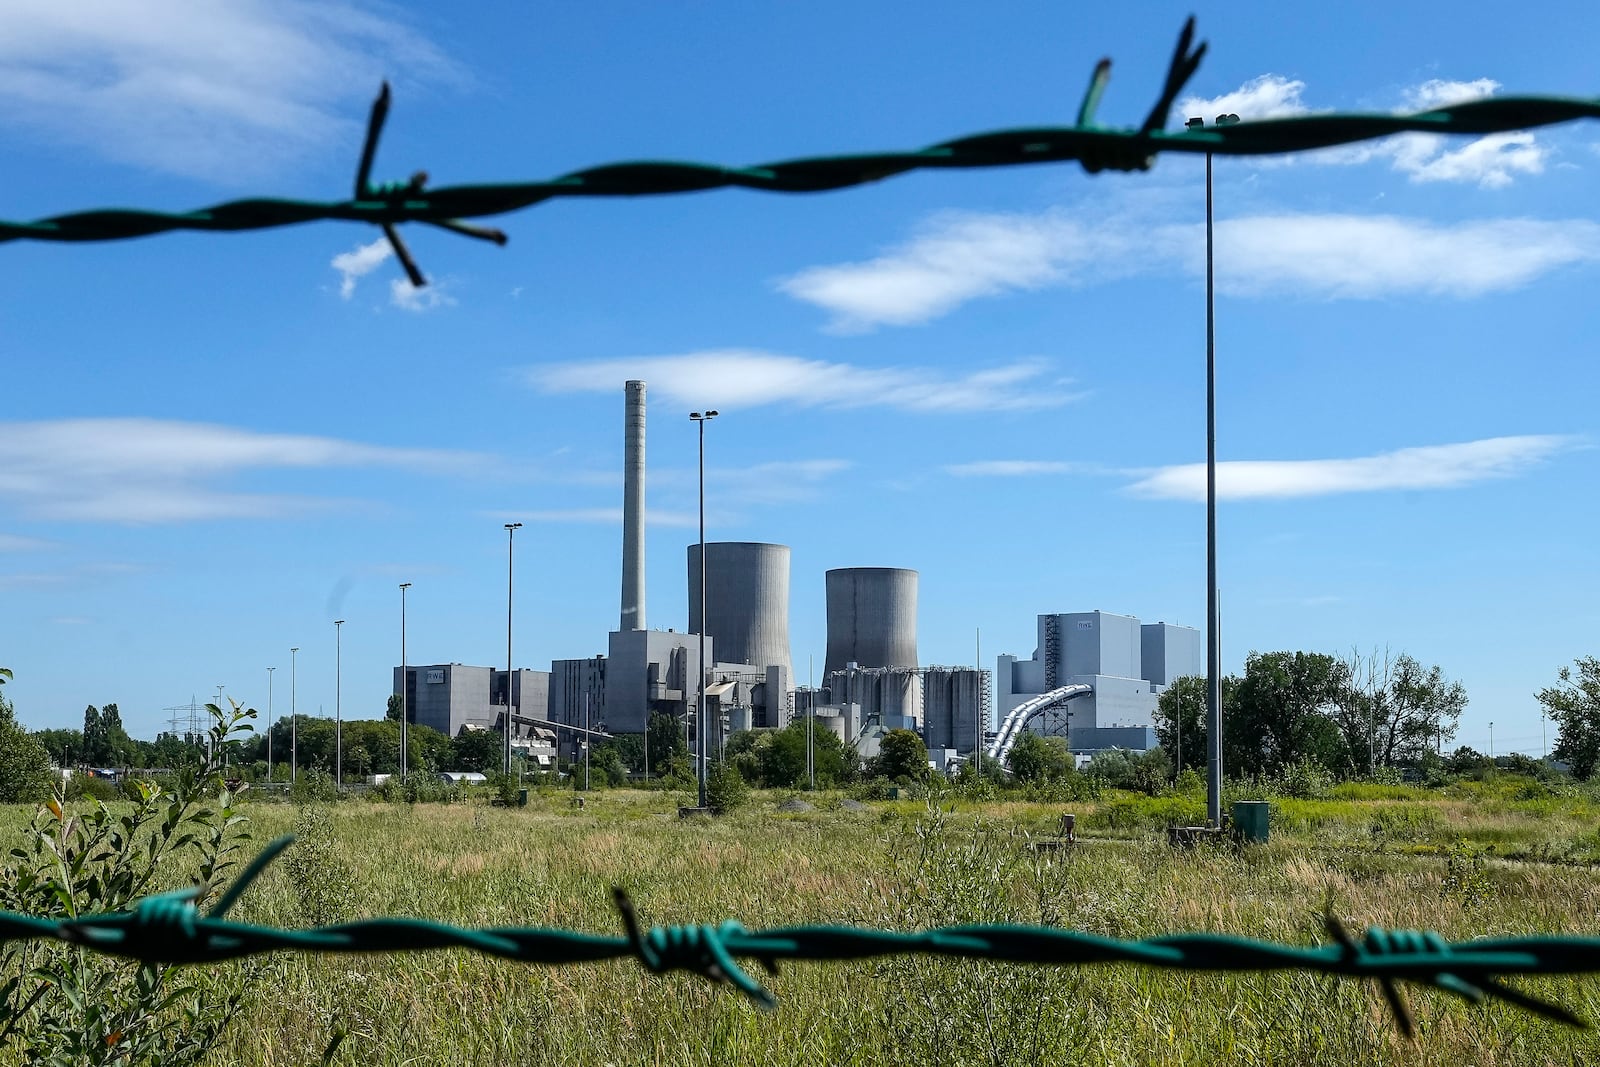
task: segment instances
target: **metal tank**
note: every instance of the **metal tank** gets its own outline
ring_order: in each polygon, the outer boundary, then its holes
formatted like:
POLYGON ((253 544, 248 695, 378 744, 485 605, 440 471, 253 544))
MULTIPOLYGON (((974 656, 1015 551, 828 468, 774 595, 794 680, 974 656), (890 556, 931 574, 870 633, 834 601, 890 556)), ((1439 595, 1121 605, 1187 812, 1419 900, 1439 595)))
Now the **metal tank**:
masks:
MULTIPOLYGON (((714 639, 717 662, 750 664, 761 668, 776 665, 784 668, 786 678, 793 678, 788 627, 789 603, 790 548, 786 545, 742 542, 707 542, 706 547, 706 634, 714 639)), ((701 634, 699 543, 688 546, 689 633, 701 634)))
POLYGON ((842 568, 826 571, 827 645, 824 676, 854 663, 861 667, 918 667, 916 636, 918 571, 898 568, 842 568))

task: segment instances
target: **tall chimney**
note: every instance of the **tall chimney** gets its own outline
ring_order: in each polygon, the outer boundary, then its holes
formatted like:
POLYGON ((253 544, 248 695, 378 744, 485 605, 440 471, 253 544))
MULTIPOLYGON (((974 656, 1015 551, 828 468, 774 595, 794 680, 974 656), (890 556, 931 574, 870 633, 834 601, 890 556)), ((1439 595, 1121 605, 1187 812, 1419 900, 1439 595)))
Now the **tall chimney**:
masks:
POLYGON ((620 631, 636 631, 646 629, 645 597, 644 508, 646 385, 643 380, 626 381, 622 577, 620 631))

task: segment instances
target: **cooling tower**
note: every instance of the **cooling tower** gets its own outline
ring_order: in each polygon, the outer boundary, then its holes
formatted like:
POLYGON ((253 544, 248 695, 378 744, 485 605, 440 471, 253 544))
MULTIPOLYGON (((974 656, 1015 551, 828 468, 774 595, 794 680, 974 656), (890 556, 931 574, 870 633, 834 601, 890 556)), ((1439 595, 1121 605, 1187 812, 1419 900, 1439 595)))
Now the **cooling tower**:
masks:
POLYGON ((701 632, 699 543, 688 546, 689 633, 704 633, 713 638, 717 662, 750 664, 762 668, 773 665, 783 666, 787 677, 792 677, 788 626, 790 550, 786 545, 739 542, 706 543, 706 629, 701 632))
POLYGON ((916 622, 918 571, 895 568, 843 568, 826 571, 827 645, 824 676, 854 663, 861 667, 917 667, 916 622))
POLYGON ((626 381, 622 573, 620 631, 637 631, 646 629, 645 599, 644 509, 646 382, 637 380, 626 381))

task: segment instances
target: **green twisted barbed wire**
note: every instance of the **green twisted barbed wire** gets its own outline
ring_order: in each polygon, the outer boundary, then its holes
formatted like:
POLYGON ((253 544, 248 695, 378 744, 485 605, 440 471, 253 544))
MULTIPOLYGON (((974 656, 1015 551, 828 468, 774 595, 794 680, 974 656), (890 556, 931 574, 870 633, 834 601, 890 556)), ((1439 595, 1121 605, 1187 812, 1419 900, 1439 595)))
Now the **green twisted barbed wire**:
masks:
POLYGON ((1343 145, 1408 132, 1480 136, 1600 117, 1600 99, 1524 96, 1484 99, 1411 114, 1317 114, 1168 132, 1164 128, 1179 93, 1197 69, 1207 45, 1193 46, 1194 20, 1190 18, 1181 33, 1157 100, 1139 129, 1097 127, 1094 117, 1109 78, 1110 60, 1098 62, 1073 126, 994 130, 913 150, 803 158, 743 167, 672 161, 625 162, 579 170, 550 180, 457 186, 425 191, 426 173, 405 182, 374 186, 369 177, 390 100, 386 83, 373 107, 351 199, 327 202, 258 198, 238 200, 184 213, 113 209, 73 213, 24 222, 0 221, 0 243, 19 240, 70 242, 126 239, 180 230, 246 231, 325 220, 345 220, 380 226, 414 286, 426 283, 394 227, 407 222, 423 223, 504 245, 505 233, 461 221, 520 210, 554 198, 659 195, 735 187, 782 193, 827 192, 923 169, 980 168, 1077 161, 1089 172, 1147 170, 1162 152, 1256 155, 1289 153, 1343 145))
POLYGON ((462 948, 518 962, 557 965, 635 958, 653 974, 682 969, 735 987, 763 1008, 775 1007, 775 998, 739 965, 738 959, 755 959, 775 974, 780 960, 835 961, 912 954, 1055 966, 1124 963, 1179 970, 1232 972, 1296 970, 1377 981, 1403 1032, 1414 1033, 1412 1019, 1396 983, 1405 981, 1440 989, 1474 1002, 1495 998, 1575 1027, 1586 1023, 1561 1006, 1532 997, 1499 981, 1508 974, 1571 975, 1600 972, 1600 938, 1560 936, 1497 938, 1448 943, 1436 933, 1369 928, 1359 941, 1329 916, 1332 944, 1299 947, 1226 935, 1184 933, 1127 942, 1066 929, 1010 925, 970 925, 906 932, 835 926, 798 926, 749 931, 737 922, 642 929, 624 891, 614 890, 626 935, 598 935, 563 929, 500 927, 470 929, 419 919, 388 917, 296 930, 227 921, 225 913, 293 837, 282 837, 263 850, 206 915, 198 913, 196 889, 150 896, 128 911, 57 920, 0 912, 0 944, 21 940, 58 941, 150 964, 205 964, 282 950, 334 953, 387 953, 462 948))

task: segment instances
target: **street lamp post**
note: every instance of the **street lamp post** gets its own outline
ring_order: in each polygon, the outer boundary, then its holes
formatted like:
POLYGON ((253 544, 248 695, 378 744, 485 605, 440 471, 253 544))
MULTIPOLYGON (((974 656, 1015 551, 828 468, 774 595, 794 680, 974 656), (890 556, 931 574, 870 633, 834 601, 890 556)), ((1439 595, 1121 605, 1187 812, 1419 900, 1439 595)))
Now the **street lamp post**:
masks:
POLYGON ((292 647, 291 652, 291 788, 297 779, 297 706, 296 702, 297 684, 297 659, 298 647, 292 647))
POLYGON ((1491 720, 1488 724, 1489 734, 1489 744, 1491 761, 1495 759, 1495 754, 1493 732, 1494 723, 1491 720))
POLYGON ((342 790, 342 625, 345 620, 339 619, 334 622, 336 629, 336 746, 335 760, 336 768, 336 790, 342 790))
MULTIPOLYGON (((1221 827, 1222 753, 1222 714, 1220 664, 1220 640, 1217 591, 1215 381, 1212 152, 1206 152, 1206 328, 1207 374, 1206 418, 1207 424, 1207 633, 1208 821, 1212 827, 1221 827)), ((1215 125, 1230 125, 1240 120, 1237 115, 1226 114, 1216 116, 1215 125)), ((1205 126, 1203 118, 1191 118, 1186 123, 1186 128, 1195 129, 1205 126)))
POLYGON ((270 785, 272 778, 273 763, 272 758, 273 693, 273 673, 276 667, 267 667, 269 686, 267 742, 266 746, 267 762, 267 780, 270 785))
POLYGON ((400 754, 399 775, 403 785, 406 780, 408 757, 408 702, 409 680, 407 665, 406 632, 406 591, 413 583, 407 582, 399 585, 402 597, 402 625, 401 629, 402 645, 402 661, 400 683, 402 702, 402 713, 400 721, 400 754))
POLYGON ((512 603, 513 546, 515 530, 523 526, 521 522, 503 524, 508 536, 508 588, 507 611, 507 654, 506 707, 502 774, 509 776, 511 769, 512 698, 513 669, 512 664, 512 603))
POLYGON ((698 806, 704 809, 707 805, 706 770, 706 710, 705 691, 707 675, 706 666, 705 632, 707 628, 706 601, 707 578, 706 569, 704 433, 705 423, 719 415, 718 411, 709 409, 704 412, 691 412, 689 418, 697 423, 699 434, 699 508, 700 614, 698 700, 698 708, 696 724, 697 745, 699 750, 698 767, 698 806))

